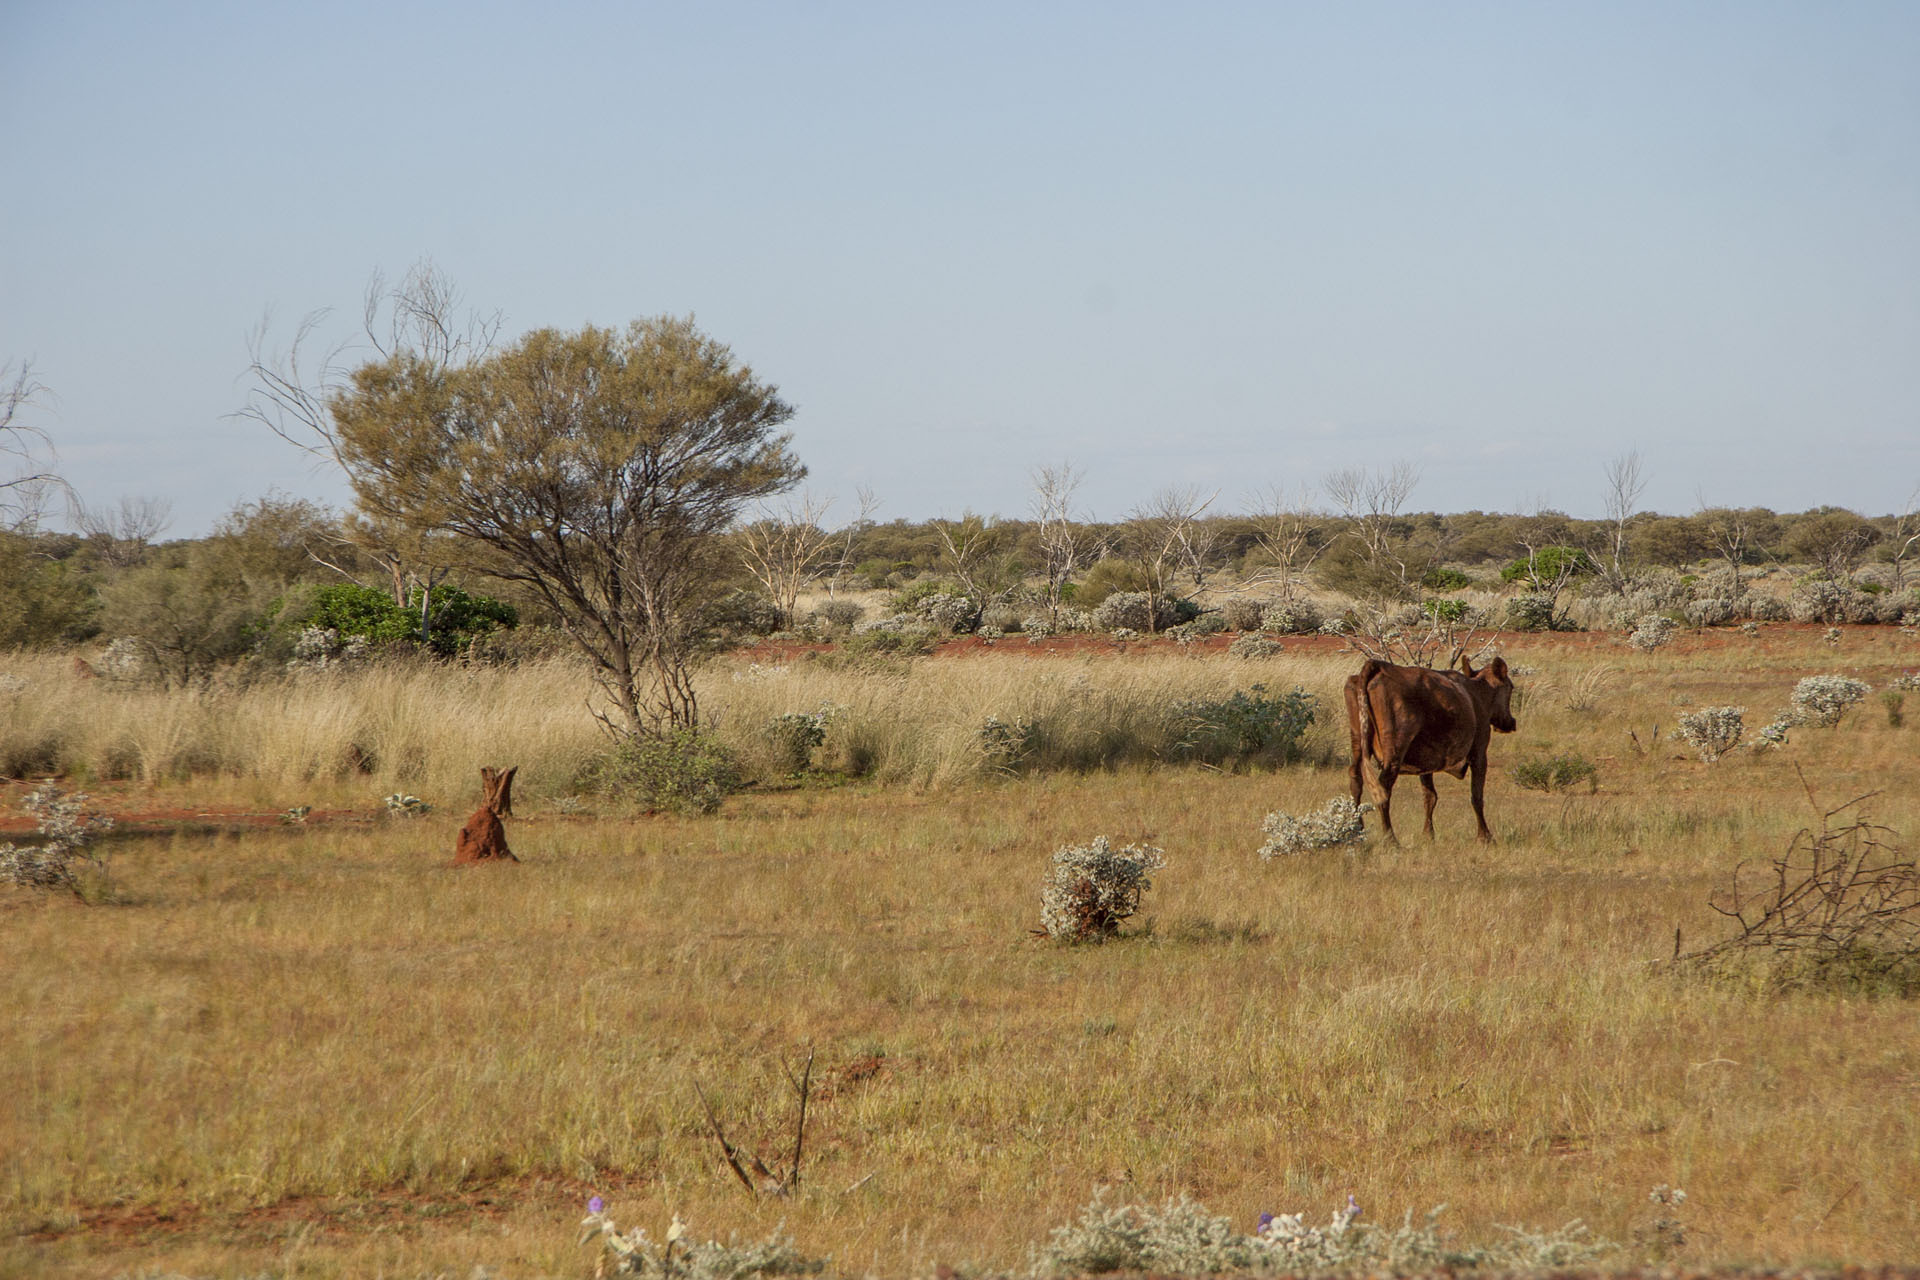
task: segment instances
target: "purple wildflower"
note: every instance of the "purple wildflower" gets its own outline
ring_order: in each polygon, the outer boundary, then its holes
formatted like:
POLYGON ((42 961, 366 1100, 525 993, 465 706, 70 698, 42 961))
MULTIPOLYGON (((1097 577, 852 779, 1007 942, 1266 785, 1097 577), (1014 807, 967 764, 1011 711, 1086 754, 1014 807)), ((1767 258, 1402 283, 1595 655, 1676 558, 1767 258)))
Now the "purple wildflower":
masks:
POLYGON ((605 1205, 603 1199, 597 1195, 590 1198, 587 1205, 589 1214, 599 1214, 603 1212, 605 1205))
POLYGON ((1263 1234, 1267 1231, 1274 1219, 1275 1215, 1270 1212, 1262 1212, 1257 1219, 1257 1234, 1263 1234))
POLYGON ((1362 1210, 1352 1194, 1350 1193, 1348 1199, 1347 1212, 1349 1217, 1354 1218, 1361 1216, 1362 1210))

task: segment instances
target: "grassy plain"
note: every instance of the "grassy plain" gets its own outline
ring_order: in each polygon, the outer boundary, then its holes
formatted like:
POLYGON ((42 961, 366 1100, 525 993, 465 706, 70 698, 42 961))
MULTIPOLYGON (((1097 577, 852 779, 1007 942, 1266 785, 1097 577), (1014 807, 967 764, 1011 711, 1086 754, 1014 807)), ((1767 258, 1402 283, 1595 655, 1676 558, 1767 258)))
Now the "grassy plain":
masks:
POLYGON ((1754 993, 1662 977, 1649 964, 1722 928, 1706 898, 1740 860, 1773 856, 1813 815, 1803 782, 1831 804, 1877 789, 1874 816, 1914 837, 1916 716, 1897 729, 1874 701, 1778 750, 1700 763, 1668 736, 1688 706, 1741 703, 1757 728, 1805 673, 1840 671, 1880 684, 1920 662, 1920 644, 1890 628, 1851 630, 1836 651, 1814 629, 1768 628, 1759 640, 1717 632, 1644 657, 1605 637, 1509 637, 1504 652, 1524 669, 1519 734, 1497 740, 1489 807, 1499 846, 1476 846, 1462 785, 1442 778, 1438 842, 1261 864, 1261 815, 1315 808, 1346 786, 1335 688, 1356 659, 1303 646, 1255 663, 1155 646, 1123 655, 1039 657, 1019 644, 872 673, 792 659, 716 667, 707 701, 744 748, 765 716, 835 701, 871 743, 867 779, 756 789, 709 818, 644 817, 565 802, 572 774, 597 745, 577 670, 399 672, 191 695, 116 690, 23 656, 0 751, 50 750, 116 807, 348 807, 370 816, 250 831, 197 826, 115 841, 113 904, 15 896, 0 902, 0 959, 12 1007, 0 1040, 0 1273, 349 1274, 590 1274, 575 1228, 589 1194, 658 1235, 677 1212, 702 1236, 761 1236, 779 1223, 837 1272, 921 1276, 937 1265, 1011 1269, 1099 1188, 1149 1201, 1186 1191, 1244 1227, 1263 1209, 1323 1216, 1351 1193, 1377 1218, 1438 1206, 1461 1236, 1582 1217, 1601 1235, 1628 1240, 1658 1182, 1686 1188, 1689 1264, 1884 1263, 1920 1254, 1920 1010, 1910 1000, 1754 993), (1163 701, 1253 682, 1313 689, 1325 707, 1304 764, 1245 774, 1151 765, 993 777, 972 746, 985 714, 1136 716, 1163 701), (1060 947, 1032 938, 1048 852, 1102 834, 1167 850, 1138 930, 1104 947, 1060 947), (742 1137, 784 1141, 792 1109, 777 1067, 812 1046, 820 1079, 800 1194, 750 1201, 719 1164, 692 1091, 698 1080, 742 1137), (510 838, 523 865, 450 870, 453 837, 487 761, 524 766, 510 838), (1551 796, 1517 789, 1504 770, 1524 755, 1568 751, 1596 761, 1598 792, 1551 796), (439 806, 425 819, 374 819, 379 793, 402 788, 439 806))

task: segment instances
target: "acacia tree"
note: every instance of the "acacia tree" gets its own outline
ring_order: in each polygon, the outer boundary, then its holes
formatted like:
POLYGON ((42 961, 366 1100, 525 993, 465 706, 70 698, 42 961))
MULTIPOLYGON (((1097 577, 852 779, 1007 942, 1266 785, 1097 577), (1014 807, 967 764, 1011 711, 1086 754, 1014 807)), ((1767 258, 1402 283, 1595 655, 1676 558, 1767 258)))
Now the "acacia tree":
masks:
MULTIPOLYGON (((370 280, 363 299, 363 343, 384 360, 404 356, 434 368, 453 370, 483 359, 492 351, 501 323, 498 313, 471 312, 459 320, 460 294, 449 278, 429 261, 421 261, 392 288, 378 272, 370 280)), ((313 354, 314 342, 328 313, 322 309, 303 318, 288 349, 273 354, 266 351, 267 319, 249 335, 251 389, 245 406, 235 416, 256 420, 306 452, 345 468, 329 400, 346 382, 349 347, 343 343, 313 354)), ((418 590, 422 644, 431 639, 428 629, 433 592, 450 575, 450 567, 435 553, 434 541, 403 525, 361 511, 339 522, 326 538, 308 541, 305 552, 317 563, 361 585, 368 585, 350 562, 364 559, 376 567, 398 607, 405 609, 418 590)))
POLYGON ((484 572, 526 586, 551 609, 589 660, 619 716, 601 718, 618 735, 649 735, 698 724, 698 705, 689 670, 697 611, 724 575, 725 534, 744 505, 788 490, 806 474, 777 428, 793 414, 790 406, 688 319, 662 317, 635 322, 623 332, 589 326, 571 334, 547 328, 461 364, 408 348, 361 366, 328 399, 336 453, 367 515, 421 533, 449 533, 485 549, 484 572))

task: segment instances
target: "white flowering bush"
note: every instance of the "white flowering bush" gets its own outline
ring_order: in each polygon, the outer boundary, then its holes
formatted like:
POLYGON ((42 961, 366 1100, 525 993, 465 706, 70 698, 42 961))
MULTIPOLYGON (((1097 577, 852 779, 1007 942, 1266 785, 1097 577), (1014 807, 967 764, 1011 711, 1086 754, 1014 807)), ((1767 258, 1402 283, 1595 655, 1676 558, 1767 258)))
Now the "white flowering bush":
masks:
POLYGON ((0 844, 0 882, 38 890, 64 889, 85 900, 85 889, 79 873, 83 864, 105 874, 106 861, 91 847, 98 835, 112 828, 114 820, 86 809, 86 793, 65 793, 56 783, 46 782, 23 799, 22 808, 35 816, 43 843, 31 845, 0 844))
POLYGON ((1143 894, 1151 888, 1151 873, 1167 865, 1161 848, 1133 844, 1116 851, 1103 834, 1085 846, 1066 846, 1054 852, 1042 893, 1042 926, 1047 937, 1069 941, 1102 941, 1117 934, 1121 923, 1137 912, 1143 894))
POLYGON ((1519 1270, 1589 1265, 1619 1249, 1619 1245, 1594 1237, 1577 1221, 1552 1232, 1506 1227, 1507 1239, 1492 1245, 1470 1246, 1449 1241, 1437 1228, 1438 1208, 1416 1226, 1409 1213, 1397 1228, 1362 1220, 1362 1209, 1352 1198, 1323 1225, 1309 1225, 1301 1214, 1262 1214, 1252 1234, 1236 1230, 1229 1219, 1210 1214, 1204 1206, 1183 1197, 1160 1206, 1108 1205, 1098 1199, 1086 1206, 1077 1222, 1055 1229, 1032 1263, 1034 1275, 1071 1276, 1115 1273, 1316 1275, 1343 1272, 1407 1275, 1443 1270, 1498 1267, 1519 1270))
POLYGON ((1357 804, 1345 796, 1331 800, 1319 813, 1297 816, 1278 811, 1267 814, 1262 824, 1267 839, 1258 852, 1263 860, 1334 848, 1359 842, 1364 833, 1363 815, 1374 807, 1369 804, 1357 804))
POLYGON ((1835 674, 1809 676, 1799 681, 1790 697, 1791 708, 1797 721, 1801 723, 1829 726, 1836 725, 1848 709, 1865 698, 1871 691, 1871 686, 1863 681, 1835 674))
POLYGON ((747 1280, 751 1277, 809 1275, 823 1271, 827 1260, 810 1258, 796 1250, 793 1239, 777 1230, 761 1242, 688 1241, 686 1224, 676 1215, 662 1240, 654 1240, 642 1226, 623 1233, 605 1212, 603 1200, 596 1196, 589 1203, 589 1213, 583 1220, 582 1245, 599 1241, 603 1257, 594 1274, 636 1275, 657 1280, 747 1280))
POLYGON ((1707 762, 1715 762, 1737 746, 1744 734, 1743 707, 1718 706, 1680 715, 1677 725, 1677 734, 1707 762))
POLYGON ((1661 614, 1649 613, 1642 616, 1635 628, 1627 638, 1628 644, 1640 652, 1649 653, 1670 643, 1678 625, 1670 618, 1661 614))
POLYGON ((416 796, 405 793, 394 793, 385 797, 383 802, 390 816, 407 818, 423 816, 432 811, 432 805, 416 796))

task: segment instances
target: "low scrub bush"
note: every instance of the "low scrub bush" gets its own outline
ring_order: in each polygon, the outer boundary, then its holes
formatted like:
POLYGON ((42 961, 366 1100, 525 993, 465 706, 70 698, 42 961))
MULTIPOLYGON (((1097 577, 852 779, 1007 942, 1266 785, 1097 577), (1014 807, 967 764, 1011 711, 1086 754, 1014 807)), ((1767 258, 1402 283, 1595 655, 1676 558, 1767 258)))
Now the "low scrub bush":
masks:
POLYGON ((1176 759, 1217 765, 1257 760, 1283 761, 1297 754, 1301 739, 1317 718, 1317 698, 1298 686, 1280 695, 1269 695, 1261 683, 1218 700, 1186 699, 1173 703, 1169 710, 1173 733, 1169 754, 1176 759))
POLYGON ((1569 628, 1572 624, 1558 611, 1557 596, 1543 592, 1522 594, 1507 602, 1506 623, 1510 629, 1525 631, 1549 631, 1569 628))
POLYGON ((1725 625, 1734 619, 1736 611, 1736 601, 1718 597, 1696 599, 1687 603, 1683 612, 1689 627, 1701 628, 1725 625))
POLYGON ((1743 707, 1722 706, 1706 708, 1679 716, 1676 733, 1707 762, 1715 762, 1738 745, 1743 735, 1743 707))
POLYGON ((1267 838, 1257 853, 1263 860, 1329 849, 1359 842, 1364 836, 1364 813, 1371 810, 1372 805, 1356 805, 1349 797, 1338 797, 1331 801, 1318 813, 1298 816, 1276 811, 1266 815, 1262 825, 1267 838))
POLYGON ((1656 613, 1648 613, 1643 615, 1627 638, 1627 644, 1643 653, 1650 653, 1670 643, 1677 629, 1677 625, 1670 617, 1656 613))
POLYGON ((1513 766, 1510 772, 1514 782, 1522 788, 1550 793, 1565 791, 1583 782, 1590 792, 1597 790, 1597 767, 1587 758, 1576 753, 1566 753, 1557 755, 1529 758, 1513 766))
POLYGON ((778 772, 793 774, 803 772, 811 763, 815 750, 824 744, 830 725, 847 710, 832 703, 824 703, 811 712, 794 712, 777 715, 768 721, 765 732, 772 767, 778 772))
POLYGON ((1227 651, 1231 657, 1251 660, 1271 657, 1283 651, 1281 642, 1254 631, 1248 631, 1236 636, 1229 644, 1227 651))
POLYGON ((755 1277, 802 1276, 822 1272, 827 1260, 811 1258, 798 1251, 792 1238, 776 1231, 761 1242, 688 1241, 685 1226, 676 1215, 663 1240, 654 1240, 642 1226, 623 1233, 606 1213, 598 1196, 589 1202, 581 1244, 600 1243, 601 1255, 593 1274, 635 1275, 655 1280, 751 1280, 755 1277))
POLYGON ((1365 1221, 1352 1198, 1322 1226, 1308 1226, 1302 1214, 1262 1214, 1253 1233, 1238 1232, 1228 1218, 1212 1215, 1204 1206, 1183 1197, 1156 1207, 1106 1204, 1098 1198, 1084 1208, 1077 1222, 1056 1229, 1033 1261, 1035 1274, 1060 1277, 1122 1273, 1181 1275, 1323 1275, 1345 1273, 1401 1276, 1443 1271, 1493 1268, 1520 1270, 1585 1267, 1620 1250, 1618 1244, 1595 1237, 1578 1221, 1551 1232, 1506 1227, 1506 1240, 1476 1247, 1451 1241, 1437 1228, 1438 1208, 1416 1226, 1408 1213, 1397 1228, 1365 1221))
POLYGON ((1054 852, 1042 893, 1042 924, 1045 935, 1056 940, 1099 943, 1117 934, 1122 923, 1137 912, 1142 897, 1151 887, 1151 873, 1166 866, 1162 849, 1146 845, 1130 845, 1115 852, 1103 834, 1084 846, 1066 846, 1054 852))
POLYGON ((681 729, 650 737, 630 737, 592 761, 577 781, 577 789, 635 803, 647 809, 697 815, 715 812, 727 796, 742 790, 744 779, 735 755, 708 732, 697 729, 681 729))
POLYGON ((1262 615, 1261 630, 1279 634, 1313 634, 1321 631, 1325 623, 1324 615, 1312 601, 1303 597, 1269 604, 1262 615))
POLYGON ((1220 614, 1227 627, 1236 631, 1246 632, 1259 630, 1262 625, 1266 607, 1262 602, 1247 597, 1235 596, 1224 601, 1220 608, 1220 614))
POLYGON ((1472 578, 1465 573, 1451 568, 1436 567, 1427 570, 1420 580, 1421 586, 1429 590, 1444 592, 1448 592, 1464 589, 1472 585, 1472 578))

